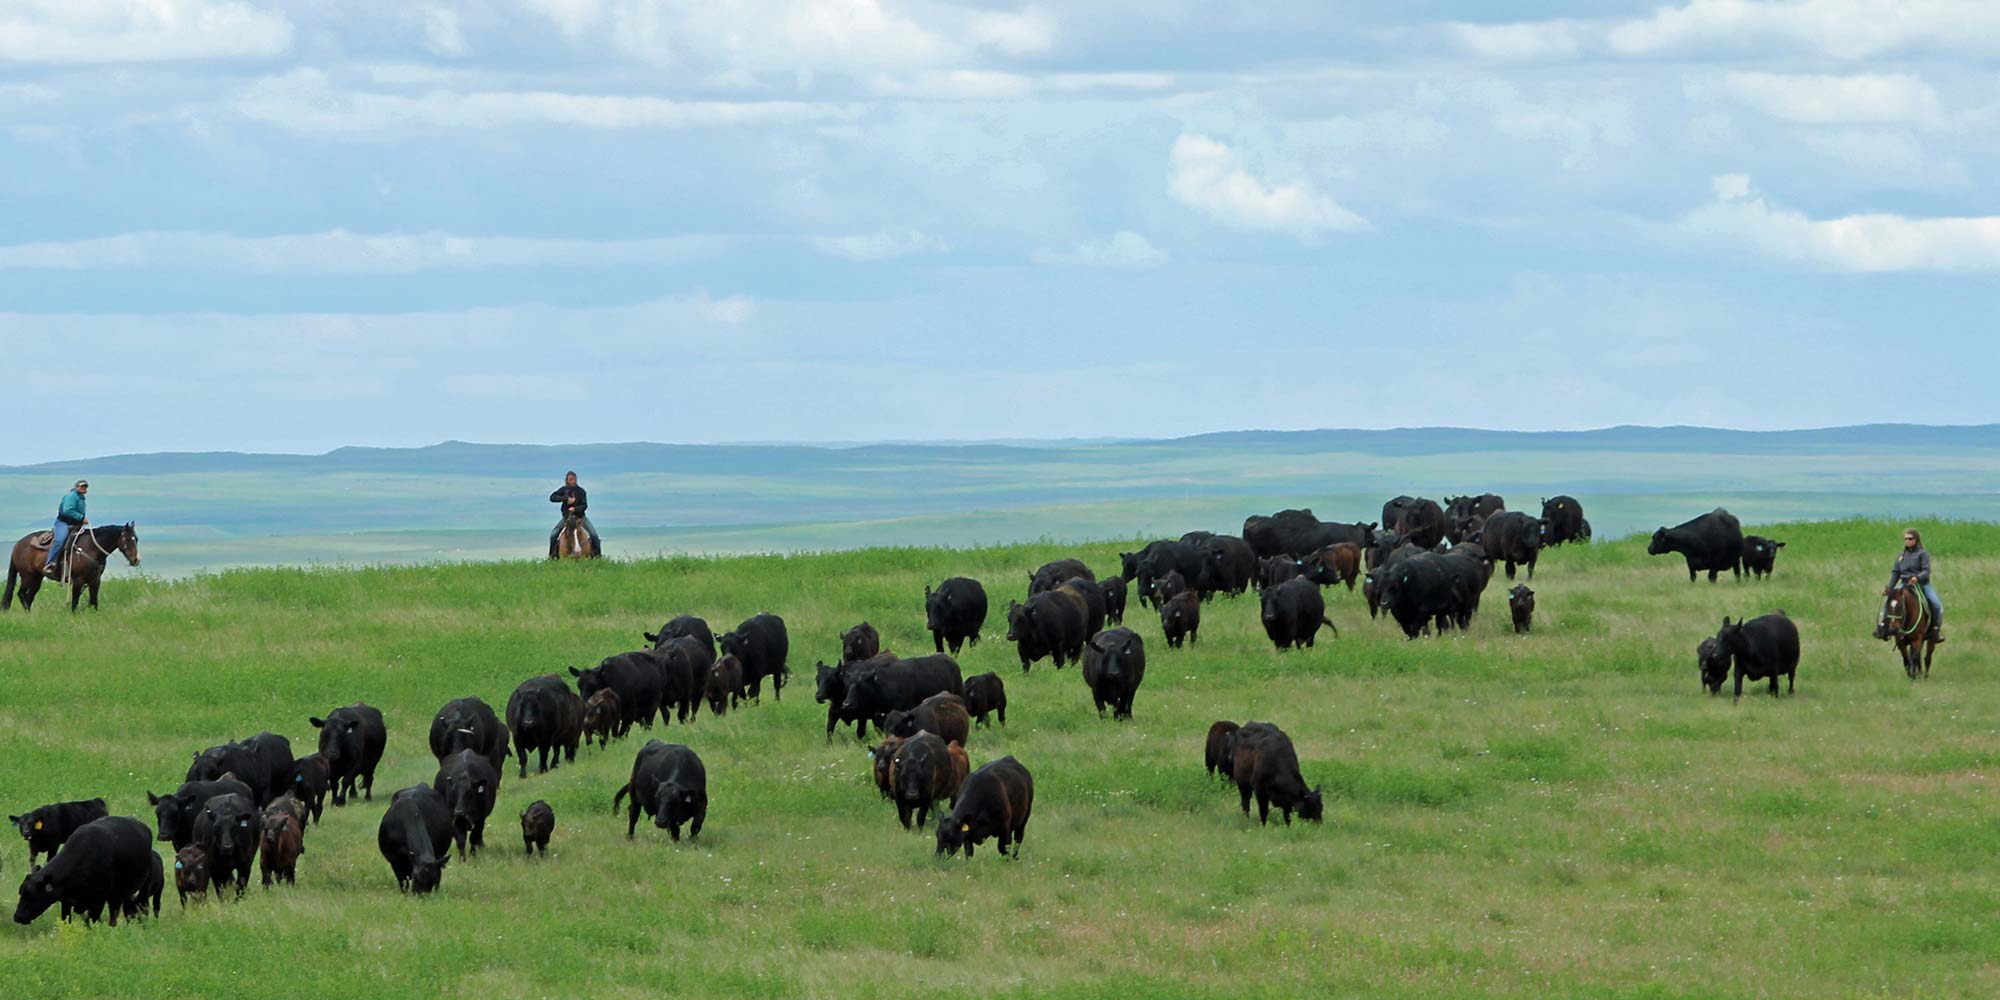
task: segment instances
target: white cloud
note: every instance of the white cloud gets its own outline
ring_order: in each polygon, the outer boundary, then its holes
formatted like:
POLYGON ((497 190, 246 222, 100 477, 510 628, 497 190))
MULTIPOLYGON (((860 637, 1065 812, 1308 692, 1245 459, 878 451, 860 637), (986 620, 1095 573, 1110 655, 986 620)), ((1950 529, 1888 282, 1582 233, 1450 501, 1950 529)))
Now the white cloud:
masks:
POLYGON ((1685 88, 1692 98, 1711 97, 1738 103, 1776 120, 1805 124, 1902 124, 1930 126, 1943 120, 1936 92, 1922 78, 1908 74, 1800 75, 1730 71, 1717 77, 1695 78, 1685 88))
POLYGON ((1844 60, 1868 59, 1891 52, 1926 49, 1992 55, 2000 52, 2000 5, 1986 0, 1690 0, 1658 7, 1645 18, 1584 20, 1561 19, 1493 24, 1446 23, 1438 27, 1446 39, 1468 54, 1495 60, 1566 59, 1592 53, 1641 58, 1728 52, 1766 53, 1775 48, 1805 51, 1844 60))
POLYGON ((1055 17, 1039 7, 1030 6, 1016 12, 981 12, 973 14, 969 26, 969 36, 977 44, 1016 57, 1044 54, 1052 48, 1056 31, 1055 17))
POLYGON ((502 128, 536 123, 599 129, 670 129, 729 126, 755 126, 849 119, 859 113, 852 106, 794 101, 686 101, 660 97, 563 93, 542 91, 475 91, 433 90, 414 95, 374 91, 337 89, 322 70, 302 69, 284 75, 261 79, 244 90, 232 103, 235 110, 246 117, 292 131, 355 138, 401 129, 450 128, 502 128))
POLYGON ((949 251, 949 245, 942 240, 912 229, 897 231, 883 231, 878 233, 814 238, 811 243, 822 253, 855 261, 873 261, 906 256, 943 254, 949 251))
POLYGON ((1938 271, 2000 271, 2000 216, 1937 218, 1912 218, 1891 214, 1862 214, 1823 220, 1811 219, 1803 213, 1771 204, 1755 189, 1747 175, 1731 174, 1713 179, 1714 199, 1680 220, 1675 227, 1682 237, 1750 253, 1792 265, 1847 272, 1938 271))
POLYGON ((1174 198, 1227 226, 1246 230, 1289 233, 1303 240, 1315 239, 1329 231, 1350 231, 1370 228, 1366 220, 1316 191, 1307 181, 1274 185, 1250 173, 1226 144, 1199 134, 1184 133, 1177 138, 1170 155, 1169 188, 1174 198))
POLYGON ((249 4, 230 0, 9 0, 0 11, 0 62, 92 64, 238 58, 267 58, 285 53, 291 46, 293 27, 283 14, 258 10, 249 4))
POLYGON ((456 12, 440 7, 426 7, 423 11, 426 50, 437 56, 447 58, 462 58, 472 51, 464 38, 456 12))
POLYGON ((401 274, 429 271, 496 268, 603 267, 637 264, 663 265, 718 256, 734 242, 729 237, 701 236, 605 241, 503 237, 463 237, 440 232, 360 234, 338 229, 322 233, 250 237, 205 232, 143 232, 91 239, 0 246, 0 270, 161 270, 273 275, 401 274))
POLYGON ((741 325, 750 318, 754 310, 754 300, 744 296, 732 296, 720 299, 712 299, 704 292, 699 292, 693 298, 693 303, 702 314, 715 322, 731 326, 741 325))
POLYGON ((1142 269, 1160 266, 1168 262, 1170 257, 1139 234, 1126 230, 1122 230, 1108 238, 1086 241, 1069 250, 1040 249, 1034 252, 1032 259, 1038 264, 1113 269, 1142 269))
POLYGON ((528 9, 549 19, 569 38, 576 39, 597 24, 603 13, 598 0, 519 0, 528 9))
POLYGON ((1479 57, 1507 61, 1575 58, 1582 51, 1585 41, 1585 25, 1569 20, 1494 24, 1450 23, 1443 26, 1449 37, 1462 48, 1479 57))
MULTIPOLYGON (((733 71, 796 74, 820 71, 868 72, 954 62, 964 50, 917 20, 892 10, 879 0, 519 0, 526 9, 555 23, 572 42, 663 66, 725 67, 733 71)), ((1011 36, 1023 40, 1025 29, 1016 29, 1011 36)))

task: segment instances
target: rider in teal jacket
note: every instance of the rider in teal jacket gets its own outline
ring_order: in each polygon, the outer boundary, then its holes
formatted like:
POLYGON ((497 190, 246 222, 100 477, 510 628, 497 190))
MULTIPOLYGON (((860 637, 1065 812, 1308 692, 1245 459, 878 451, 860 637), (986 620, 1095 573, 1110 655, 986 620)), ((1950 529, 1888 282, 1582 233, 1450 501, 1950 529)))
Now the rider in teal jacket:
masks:
POLYGON ((55 577, 60 575, 57 566, 58 559, 71 532, 88 524, 86 510, 87 480, 78 480, 70 491, 65 494, 61 500, 54 525, 48 556, 43 571, 46 576, 55 577))

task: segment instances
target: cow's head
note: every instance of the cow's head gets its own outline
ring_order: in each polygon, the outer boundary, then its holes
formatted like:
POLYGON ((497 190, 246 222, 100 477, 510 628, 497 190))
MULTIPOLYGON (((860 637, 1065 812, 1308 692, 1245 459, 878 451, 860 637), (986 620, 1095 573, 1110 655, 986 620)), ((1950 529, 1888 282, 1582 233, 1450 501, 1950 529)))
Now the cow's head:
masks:
POLYGON ((849 662, 873 655, 879 645, 879 637, 875 629, 865 620, 842 635, 842 662, 849 662))
POLYGON ((878 679, 871 672, 848 680, 845 700, 842 704, 842 711, 850 714, 859 712, 876 701, 880 695, 878 679))
POLYGON ((739 631, 726 633, 716 639, 721 652, 743 658, 747 652, 748 638, 745 634, 739 631))
POLYGON ((449 863, 450 857, 448 853, 441 856, 436 855, 430 850, 430 846, 426 841, 422 851, 410 851, 407 855, 409 860, 411 891, 418 894, 427 894, 436 890, 441 882, 442 869, 449 863))
POLYGON ((1661 526, 1652 534, 1647 551, 1649 555, 1660 555, 1670 551, 1666 527, 1661 526))
POLYGON ((1006 641, 1018 641, 1021 636, 1028 634, 1028 617, 1026 609, 1017 601, 1010 600, 1006 611, 1007 629, 1005 637, 1006 641))
POLYGON ((1511 607, 1532 610, 1534 603, 1534 592, 1525 585, 1515 585, 1509 589, 1508 594, 1509 603, 1511 607))
POLYGON ((673 781, 662 780, 657 787, 655 798, 655 824, 657 828, 677 830, 680 826, 692 820, 698 810, 700 802, 700 793, 696 790, 673 781))
POLYGON ((208 861, 205 850, 197 845, 190 845, 179 850, 176 854, 174 863, 176 886, 182 892, 197 893, 206 891, 209 883, 208 861))
POLYGON ((816 665, 816 692, 815 699, 817 703, 826 703, 844 697, 845 685, 841 675, 840 668, 818 661, 816 665))
POLYGON ((352 766, 358 766, 363 757, 363 735, 361 731, 361 719, 344 709, 330 714, 328 718, 309 717, 309 722, 319 730, 319 752, 327 762, 330 769, 337 768, 344 760, 352 766))
POLYGON ((937 823, 935 837, 936 843, 935 856, 942 857, 952 855, 963 846, 969 855, 973 838, 972 821, 974 817, 969 814, 962 816, 954 814, 937 823))
POLYGON ((1303 820, 1315 822, 1320 822, 1323 818, 1323 803, 1322 792, 1323 786, 1316 786, 1303 794, 1296 810, 1298 816, 1303 820))
POLYGON ((1697 659, 1702 684, 1712 694, 1718 694, 1728 674, 1732 659, 1715 638, 1701 640, 1697 647, 1697 659))
POLYGON ((26 876, 20 887, 20 896, 14 916, 15 922, 25 925, 31 923, 56 902, 55 889, 45 867, 36 867, 26 876))
POLYGON ((248 801, 238 796, 223 797, 223 802, 218 806, 213 800, 202 808, 208 822, 209 836, 225 858, 238 856, 255 848, 257 836, 257 827, 252 809, 248 808, 248 801))
POLYGON ((948 592, 938 592, 926 584, 925 591, 926 624, 927 630, 940 631, 944 626, 944 616, 950 605, 948 592))
POLYGON ((284 846, 288 833, 295 827, 297 820, 287 812, 277 811, 263 814, 261 825, 261 841, 263 849, 267 851, 279 851, 284 846))
POLYGON ((1104 634, 1092 639, 1091 644, 1099 653, 1099 674, 1106 679, 1121 679, 1136 667, 1138 658, 1142 655, 1142 642, 1136 634, 1127 632, 1122 636, 1113 636, 1119 641, 1113 641, 1104 634))

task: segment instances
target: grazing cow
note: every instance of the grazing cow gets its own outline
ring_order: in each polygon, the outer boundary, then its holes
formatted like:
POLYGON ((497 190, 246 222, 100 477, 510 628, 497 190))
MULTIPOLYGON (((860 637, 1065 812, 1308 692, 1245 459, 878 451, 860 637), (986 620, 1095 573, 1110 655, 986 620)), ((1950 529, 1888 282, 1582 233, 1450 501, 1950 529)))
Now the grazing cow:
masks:
POLYGON ((1699 671, 1704 688, 1712 695, 1718 694, 1728 677, 1732 658, 1724 652, 1717 639, 1711 637, 1702 639, 1698 644, 1696 652, 1699 671))
POLYGON ((944 654, 948 643, 950 653, 956 657, 965 643, 977 644, 987 615, 988 603, 986 592, 978 581, 967 577, 952 577, 944 581, 934 590, 927 585, 925 591, 927 627, 934 637, 935 652, 944 654))
POLYGON ((668 830, 671 839, 678 842, 682 824, 690 824, 689 839, 699 838, 708 804, 705 769, 697 754, 686 746, 651 740, 638 752, 630 780, 614 795, 614 812, 628 793, 631 797, 628 815, 628 840, 634 836, 641 810, 652 816, 657 828, 668 830))
POLYGON ((1083 665, 1083 678, 1091 691, 1094 704, 1101 719, 1107 705, 1111 706, 1113 719, 1131 718, 1134 697, 1143 680, 1145 669, 1145 655, 1142 637, 1130 629, 1120 627, 1096 633, 1090 641, 1083 665))
POLYGON ((1584 518, 1582 506, 1571 496, 1559 495, 1552 498, 1543 498, 1542 503, 1541 519, 1546 526, 1543 542, 1544 546, 1557 546, 1573 541, 1589 542, 1591 536, 1587 522, 1584 518))
POLYGON ((1746 535, 1743 541, 1743 552, 1742 561, 1744 568, 1752 573, 1754 579, 1761 579, 1772 574, 1778 551, 1784 548, 1786 543, 1756 535, 1746 535))
POLYGON ((210 883, 206 854, 200 846, 191 845, 180 848, 176 853, 175 879, 181 905, 184 910, 188 896, 206 897, 210 883))
POLYGON ((1183 591, 1174 595, 1159 606, 1163 633, 1170 649, 1180 649, 1184 642, 1197 642, 1200 623, 1200 601, 1198 595, 1190 591, 1183 591))
POLYGON ((526 854, 532 856, 539 852, 544 856, 555 827, 555 813, 545 800, 535 800, 519 816, 526 854))
POLYGON ((931 732, 948 742, 966 743, 970 729, 970 716, 964 700, 958 695, 947 693, 938 693, 927 698, 909 711, 893 710, 884 714, 877 722, 882 732, 909 738, 921 731, 931 732))
POLYGON ((232 773, 252 789, 252 800, 260 807, 290 787, 294 759, 287 738, 273 733, 262 732, 246 740, 215 746, 196 754, 186 776, 186 781, 215 780, 232 773))
POLYGON ((1087 608, 1081 597, 1072 591, 1054 591, 1033 595, 1025 605, 1010 601, 1007 613, 1007 640, 1015 642, 1024 673, 1029 670, 1031 663, 1046 656, 1051 657, 1058 669, 1068 661, 1080 659, 1086 635, 1087 608))
POLYGON ((453 832, 450 812, 443 798, 431 786, 419 784, 396 791, 378 829, 378 849, 392 869, 401 891, 426 894, 438 889, 443 869, 449 864, 453 832))
POLYGON ((510 697, 506 710, 506 720, 518 762, 518 776, 524 778, 530 751, 537 752, 538 773, 546 773, 552 762, 559 767, 565 751, 573 764, 582 733, 583 702, 559 675, 547 674, 522 682, 510 697))
POLYGON ((496 772, 503 769, 509 755, 509 731, 484 701, 476 697, 464 697, 446 703, 433 720, 429 735, 429 746, 434 756, 441 762, 453 754, 469 749, 486 758, 496 772))
POLYGON ((925 826, 933 804, 957 789, 950 787, 956 772, 946 744, 937 734, 925 731, 906 738, 897 749, 891 763, 891 787, 900 822, 907 830, 912 828, 912 815, 915 819, 914 828, 920 830, 925 826))
POLYGON ((1446 523, 1444 509, 1433 500, 1400 496, 1385 504, 1382 512, 1383 524, 1406 541, 1426 549, 1434 547, 1443 540, 1446 523))
POLYGON ((1698 572, 1707 571, 1709 582, 1714 583, 1720 571, 1729 569, 1736 578, 1741 578, 1744 537, 1737 518, 1720 507, 1673 528, 1660 527, 1653 535, 1647 551, 1654 556, 1670 553, 1683 553, 1691 582, 1695 582, 1698 572))
POLYGON ((1276 586, 1304 574, 1306 564, 1301 558, 1288 555, 1278 555, 1261 559, 1259 563, 1258 583, 1260 591, 1276 586))
POLYGON ((1366 550, 1374 541, 1379 524, 1374 522, 1347 524, 1321 522, 1310 509, 1287 509, 1270 516, 1254 515, 1244 521, 1242 537, 1260 559, 1281 555, 1301 557, 1323 547, 1341 542, 1350 542, 1366 550))
POLYGON ((202 846, 208 858, 219 899, 227 894, 223 890, 234 872, 238 899, 247 886, 259 845, 259 812, 251 799, 237 794, 223 794, 211 798, 204 803, 194 822, 194 841, 202 846))
POLYGON ((1294 810, 1302 820, 1317 822, 1324 816, 1320 785, 1307 790, 1301 774, 1295 750, 1289 737, 1275 726, 1267 723, 1247 722, 1235 733, 1232 742, 1232 776, 1238 787, 1244 814, 1248 815, 1253 795, 1258 803, 1260 824, 1267 824, 1270 808, 1276 806, 1282 812, 1285 824, 1289 826, 1294 810))
POLYGON ((661 650, 674 639, 688 637, 698 639, 707 650, 712 659, 717 653, 716 641, 708 624, 703 618, 689 614, 682 614, 668 621, 656 633, 642 633, 643 639, 654 644, 654 649, 661 650))
POLYGON ((899 662, 894 653, 878 655, 866 660, 835 666, 820 661, 816 663, 816 702, 827 705, 826 739, 830 742, 835 729, 840 722, 853 722, 856 726, 856 739, 864 739, 868 723, 872 716, 867 714, 855 715, 849 713, 846 702, 850 684, 853 679, 878 668, 899 662))
POLYGON ((444 801, 448 810, 460 861, 465 860, 469 851, 476 854, 482 846, 484 826, 495 805, 501 773, 485 758, 469 748, 442 759, 432 787, 444 801))
MULTIPOLYGON (((1783 610, 1732 624, 1726 616, 1714 639, 1720 654, 1734 663, 1734 696, 1740 700, 1745 677, 1754 681, 1769 678, 1769 693, 1775 698, 1778 694, 1778 679, 1781 675, 1787 678, 1787 693, 1794 693, 1796 672, 1800 656, 1799 630, 1783 610)), ((1712 693, 1719 692, 1719 680, 1712 688, 1712 693)))
POLYGON ((1509 606, 1514 632, 1518 634, 1531 632, 1533 614, 1535 606, 1535 596, 1533 591, 1525 585, 1515 585, 1508 590, 1509 606))
POLYGON ((990 837, 998 837, 998 851, 1005 857, 1011 844, 1017 859, 1033 805, 1033 783, 1030 773, 1011 755, 987 763, 968 776, 951 811, 937 826, 935 853, 943 857, 962 849, 967 858, 972 857, 974 846, 990 837))
POLYGON ((952 766, 952 773, 946 798, 954 807, 958 795, 969 775, 970 769, 969 758, 962 744, 956 741, 947 743, 947 750, 952 766))
POLYGON ((1120 576, 1109 576, 1099 582, 1099 587, 1104 599, 1106 623, 1114 625, 1122 624, 1127 606, 1127 582, 1120 576))
POLYGON ((605 688, 592 693, 585 702, 583 721, 583 742, 587 745, 594 735, 600 748, 607 748, 609 738, 621 727, 622 709, 617 691, 605 688))
POLYGON ((1087 635, 1093 635, 1104 627, 1107 610, 1103 594, 1097 583, 1078 577, 1067 581, 1056 591, 1072 593, 1082 600, 1085 610, 1085 630, 1087 635))
POLYGON ((33 865, 38 854, 53 855, 75 830, 87 823, 108 816, 106 801, 100 797, 94 799, 56 803, 35 808, 22 815, 8 817, 27 843, 29 850, 29 864, 33 865))
POLYGON ((613 735, 623 738, 635 723, 650 730, 654 717, 661 709, 664 684, 663 668, 659 656, 651 651, 634 651, 606 658, 598 666, 585 670, 569 667, 572 675, 576 677, 578 693, 587 700, 600 691, 608 689, 616 692, 619 711, 619 722, 613 735))
POLYGON ((175 792, 163 797, 148 792, 147 796, 155 811, 159 840, 172 843, 177 851, 195 842, 194 828, 196 818, 205 802, 218 795, 235 794, 250 800, 252 794, 248 785, 229 776, 218 780, 184 782, 175 792))
POLYGON ((1302 561, 1303 576, 1319 586, 1331 586, 1342 583, 1352 592, 1360 573, 1361 563, 1361 549, 1352 543, 1337 543, 1314 551, 1302 561))
POLYGON ((1258 557, 1249 544, 1239 537, 1227 535, 1211 535, 1195 543, 1203 558, 1203 574, 1199 582, 1200 588, 1206 591, 1238 595, 1249 589, 1257 577, 1258 557))
POLYGON ((1377 571, 1380 576, 1377 599, 1412 640, 1427 630, 1434 621, 1441 634, 1455 621, 1467 616, 1466 608, 1470 599, 1464 578, 1450 562, 1451 558, 1422 551, 1377 571))
POLYGON ((963 689, 961 670, 955 660, 944 654, 932 654, 909 659, 898 659, 891 662, 863 661, 863 665, 850 665, 839 717, 846 719, 880 719, 893 711, 907 711, 915 708, 933 695, 945 693, 960 697, 963 689))
POLYGON ((669 714, 673 714, 684 724, 692 721, 697 715, 707 679, 716 659, 695 637, 681 637, 670 641, 654 654, 659 663, 662 677, 661 716, 663 725, 667 723, 669 714))
POLYGON ((1233 739, 1240 727, 1234 721, 1218 720, 1209 728, 1205 743, 1204 765, 1212 778, 1219 773, 1224 781, 1231 780, 1233 775, 1233 739))
POLYGON ((1057 588, 1071 578, 1080 577, 1094 582, 1096 577, 1086 564, 1075 558, 1065 558, 1046 563, 1030 575, 1029 597, 1057 588))
POLYGON ((755 615, 742 622, 737 629, 720 637, 721 652, 737 656, 743 665, 747 693, 754 702, 761 703, 761 687, 764 679, 771 678, 775 699, 782 700, 782 690, 789 676, 787 661, 789 646, 788 633, 783 618, 767 612, 755 615))
POLYGON ((295 871, 298 857, 303 851, 303 832, 297 817, 286 810, 269 810, 262 815, 259 860, 262 886, 269 888, 275 879, 281 879, 289 885, 296 885, 295 871))
POLYGON ((1490 517, 1486 522, 1478 543, 1492 559, 1503 562, 1506 576, 1510 580, 1515 577, 1517 564, 1526 564, 1528 571, 1528 579, 1532 580, 1545 529, 1543 524, 1524 513, 1513 511, 1501 511, 1490 517))
POLYGON ((102 817, 78 826, 47 864, 32 869, 22 882, 14 921, 23 925, 31 923, 51 906, 60 903, 64 913, 81 913, 86 924, 102 919, 109 907, 109 923, 115 927, 128 902, 145 887, 156 856, 150 847, 151 833, 142 823, 129 817, 102 817))
POLYGON ((1265 591, 1262 596, 1261 619, 1268 637, 1281 652, 1291 648, 1313 646, 1319 629, 1324 625, 1338 638, 1338 630, 1326 616, 1323 597, 1317 585, 1307 578, 1295 578, 1265 591))
POLYGON ((880 652, 880 639, 878 631, 866 620, 844 632, 841 638, 841 656, 840 660, 842 664, 870 658, 880 652))
POLYGON ((1003 681, 997 673, 990 672, 963 679, 962 691, 968 712, 978 725, 990 725, 988 714, 997 714, 1000 724, 1004 727, 1007 702, 1003 681))
POLYGON ((330 768, 323 754, 317 752, 296 758, 289 792, 307 807, 312 822, 317 825, 320 821, 330 780, 330 768))
POLYGON ((716 661, 709 671, 703 687, 703 693, 712 713, 717 716, 723 716, 728 709, 737 707, 743 699, 743 668, 740 660, 734 656, 724 656, 716 661))
POLYGON ((151 916, 158 918, 164 887, 162 860, 157 852, 150 852, 146 876, 136 891, 122 906, 124 916, 129 920, 146 916, 147 902, 151 903, 151 916))
POLYGON ((380 711, 364 702, 331 711, 323 718, 313 717, 308 720, 319 732, 319 752, 327 761, 334 805, 340 807, 361 788, 364 799, 372 800, 372 784, 375 771, 386 747, 386 728, 380 711))
POLYGON ((879 791, 884 799, 893 798, 893 790, 891 782, 892 768, 895 754, 904 742, 904 738, 885 734, 882 742, 868 751, 871 761, 871 772, 879 791))

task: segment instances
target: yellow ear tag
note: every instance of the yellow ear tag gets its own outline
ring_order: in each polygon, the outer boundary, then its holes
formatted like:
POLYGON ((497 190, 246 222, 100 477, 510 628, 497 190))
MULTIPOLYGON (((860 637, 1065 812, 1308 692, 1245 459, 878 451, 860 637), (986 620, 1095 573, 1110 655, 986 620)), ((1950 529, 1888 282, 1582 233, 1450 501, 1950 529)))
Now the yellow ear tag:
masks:
POLYGON ((963 823, 961 826, 961 832, 969 832, 969 823, 963 823))
POLYGON ((42 830, 44 825, 42 821, 36 821, 34 825, 34 830, 42 830))

